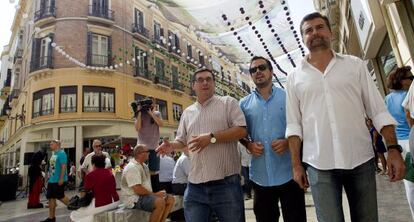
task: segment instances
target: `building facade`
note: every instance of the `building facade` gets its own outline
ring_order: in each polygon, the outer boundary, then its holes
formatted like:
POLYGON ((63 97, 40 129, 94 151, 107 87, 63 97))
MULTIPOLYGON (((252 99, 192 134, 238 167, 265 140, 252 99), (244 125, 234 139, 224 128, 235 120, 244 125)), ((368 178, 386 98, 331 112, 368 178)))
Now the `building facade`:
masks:
POLYGON ((215 47, 202 39, 190 28, 168 21, 155 4, 149 1, 133 0, 120 1, 108 0, 74 0, 68 1, 46 0, 21 0, 13 22, 11 39, 7 48, 2 55, 2 66, 1 81, 2 87, 0 96, 2 100, 0 118, 2 126, 0 130, 0 164, 2 173, 14 173, 17 167, 21 175, 27 175, 27 165, 31 154, 43 148, 48 148, 49 141, 56 138, 62 140, 62 146, 79 168, 79 160, 85 147, 91 147, 91 141, 95 138, 101 139, 105 148, 121 147, 126 144, 135 145, 136 139, 136 132, 133 125, 133 114, 129 102, 149 96, 155 97, 164 122, 160 135, 173 138, 183 109, 194 102, 195 96, 191 88, 191 75, 198 68, 204 67, 212 69, 216 76, 217 94, 241 98, 250 92, 251 83, 248 76, 242 75, 238 67, 222 57, 215 47))
POLYGON ((334 47, 337 51, 355 55, 367 61, 367 66, 376 82, 381 93, 385 96, 389 91, 386 86, 386 80, 389 74, 398 67, 407 65, 413 67, 413 60, 414 50, 412 46, 414 43, 414 0, 348 0, 314 0, 315 8, 323 14, 327 15, 330 19, 340 25, 332 29, 338 41, 334 43, 334 47))

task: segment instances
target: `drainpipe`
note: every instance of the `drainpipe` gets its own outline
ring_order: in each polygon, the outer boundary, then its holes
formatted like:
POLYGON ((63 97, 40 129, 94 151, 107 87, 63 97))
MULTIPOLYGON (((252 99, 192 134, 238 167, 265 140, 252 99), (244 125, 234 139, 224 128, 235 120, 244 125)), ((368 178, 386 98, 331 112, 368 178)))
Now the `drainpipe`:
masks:
POLYGON ((384 20, 389 38, 391 46, 395 56, 398 68, 399 66, 400 68, 403 64, 403 62, 401 56, 400 51, 398 47, 396 39, 392 25, 390 20, 388 11, 387 10, 387 6, 383 1, 380 6, 382 15, 383 15, 384 20))

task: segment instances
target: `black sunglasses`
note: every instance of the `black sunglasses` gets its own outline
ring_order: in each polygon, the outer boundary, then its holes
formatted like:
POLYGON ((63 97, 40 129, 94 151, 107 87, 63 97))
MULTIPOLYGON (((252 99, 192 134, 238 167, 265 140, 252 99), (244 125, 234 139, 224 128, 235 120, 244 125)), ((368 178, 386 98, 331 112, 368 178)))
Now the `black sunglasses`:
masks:
POLYGON ((405 79, 411 80, 414 80, 414 76, 407 76, 409 77, 405 77, 401 78, 404 80, 405 79))
POLYGON ((261 71, 265 71, 267 69, 267 65, 263 64, 261 65, 260 65, 256 67, 251 67, 249 70, 250 74, 252 74, 256 73, 257 69, 259 69, 261 71))

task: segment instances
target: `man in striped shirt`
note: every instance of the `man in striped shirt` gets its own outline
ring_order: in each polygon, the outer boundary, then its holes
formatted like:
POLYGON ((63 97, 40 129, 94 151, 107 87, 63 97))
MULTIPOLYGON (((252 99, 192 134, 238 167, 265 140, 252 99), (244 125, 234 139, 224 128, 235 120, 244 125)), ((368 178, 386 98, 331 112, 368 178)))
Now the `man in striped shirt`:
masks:
POLYGON ((183 112, 175 141, 165 141, 155 150, 162 155, 169 153, 174 149, 177 150, 182 149, 187 145, 189 148, 189 154, 191 165, 188 179, 189 183, 186 191, 184 195, 184 209, 186 221, 193 222, 208 222, 213 210, 221 222, 245 222, 244 203, 239 174, 241 169, 240 156, 237 149, 237 141, 247 135, 245 118, 240 108, 236 99, 228 96, 223 97, 214 95, 215 91, 215 78, 211 70, 206 69, 202 69, 195 72, 193 76, 193 89, 196 93, 197 97, 197 101, 186 109, 183 112))

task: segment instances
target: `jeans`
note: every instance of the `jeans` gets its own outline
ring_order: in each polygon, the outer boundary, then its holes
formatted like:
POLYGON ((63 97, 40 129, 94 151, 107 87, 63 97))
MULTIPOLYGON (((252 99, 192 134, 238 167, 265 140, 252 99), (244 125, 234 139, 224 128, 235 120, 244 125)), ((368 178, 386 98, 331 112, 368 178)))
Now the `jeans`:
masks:
POLYGON ((209 222, 212 213, 214 211, 220 222, 245 222, 245 217, 243 193, 240 182, 240 177, 237 173, 236 175, 228 176, 221 180, 211 181, 205 183, 197 184, 189 183, 184 194, 184 211, 186 222, 209 222))
POLYGON ((304 194, 304 190, 300 188, 298 184, 295 181, 291 180, 286 183, 276 186, 265 187, 253 183, 253 187, 255 195, 254 200, 253 208, 257 222, 270 222, 279 221, 280 214, 279 207, 279 199, 280 201, 282 210, 283 220, 289 222, 306 222, 305 198, 304 194))
POLYGON ((313 198, 316 210, 317 218, 319 222, 344 222, 344 218, 342 204, 342 189, 344 188, 348 199, 351 218, 351 222, 378 222, 377 194, 376 193, 375 167, 373 159, 372 159, 351 170, 333 169, 335 170, 320 170, 308 165, 307 170, 313 198))

